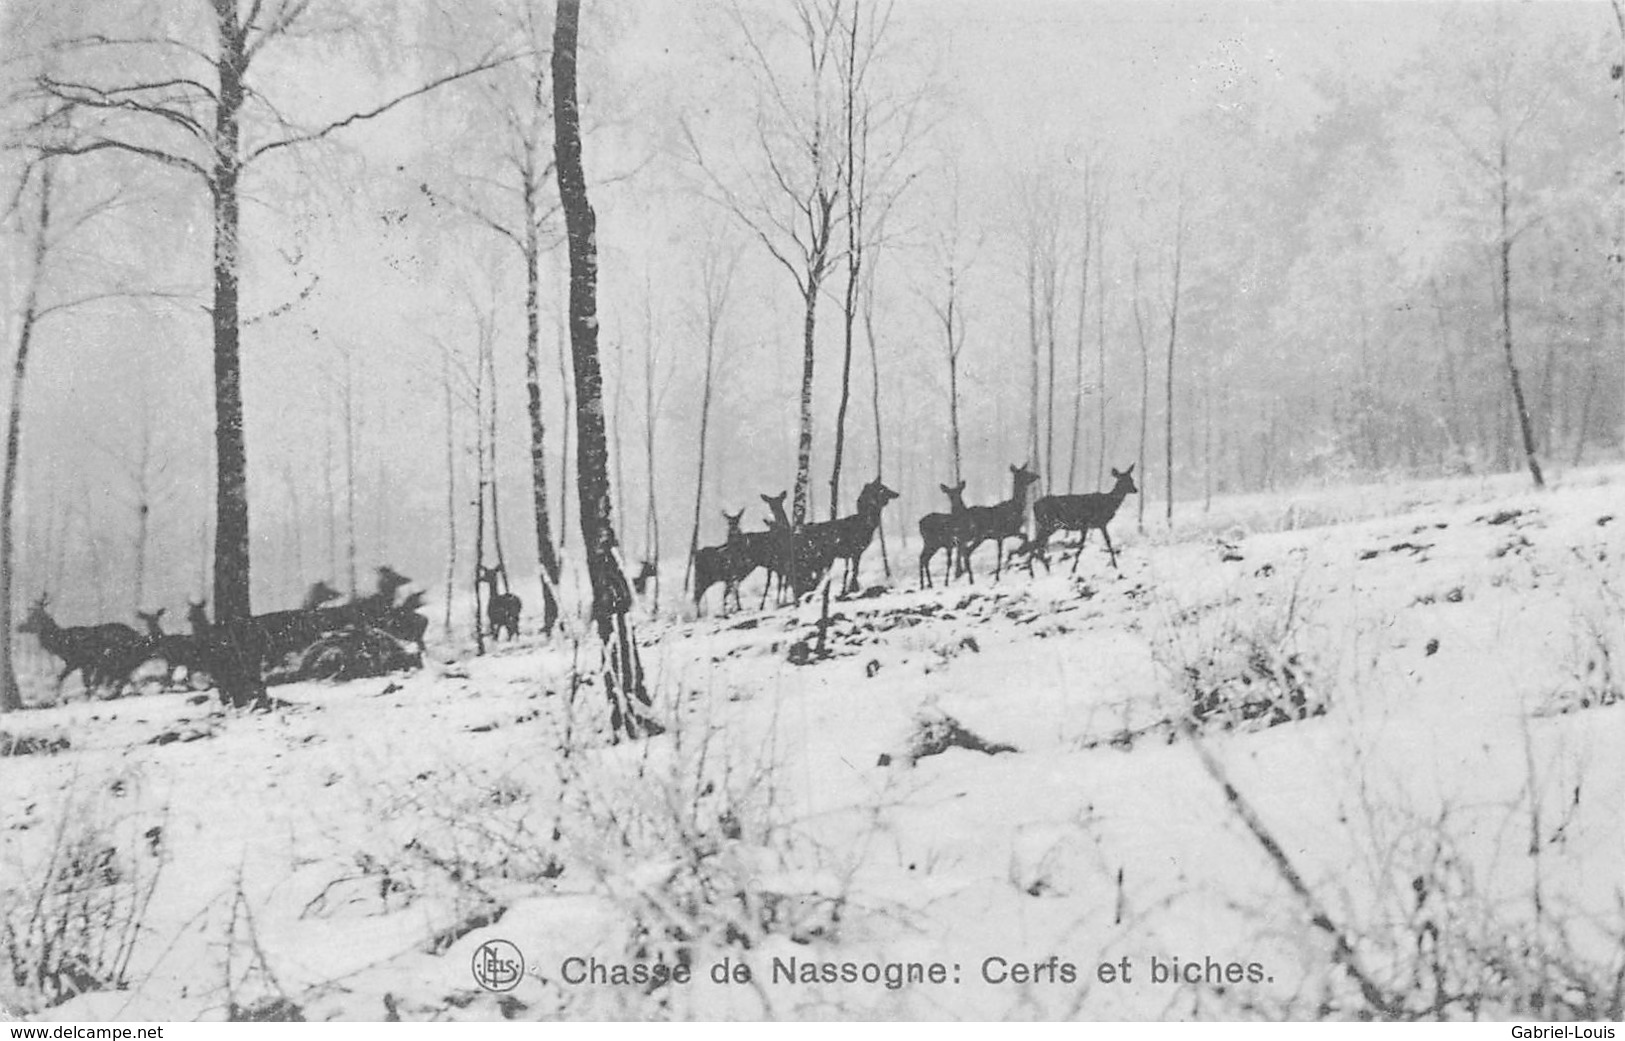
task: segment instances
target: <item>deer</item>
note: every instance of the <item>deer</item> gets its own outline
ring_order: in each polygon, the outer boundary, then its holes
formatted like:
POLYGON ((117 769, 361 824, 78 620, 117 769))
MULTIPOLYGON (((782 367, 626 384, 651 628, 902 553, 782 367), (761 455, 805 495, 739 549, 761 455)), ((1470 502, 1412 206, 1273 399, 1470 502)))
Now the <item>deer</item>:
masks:
POLYGON ((490 590, 487 605, 487 617, 490 638, 495 639, 504 628, 510 640, 517 638, 522 607, 522 599, 508 591, 499 592, 498 585, 499 575, 506 586, 505 568, 501 565, 491 568, 477 565, 476 587, 482 583, 488 584, 490 590))
POLYGON ((995 581, 1001 576, 1005 540, 1012 538, 1022 539, 1025 546, 1024 526, 1028 488, 1039 480, 1039 475, 1024 465, 1009 467, 1012 477, 1012 490, 1010 498, 991 506, 967 506, 963 519, 964 531, 960 551, 963 563, 973 584, 974 574, 970 567, 970 557, 983 542, 993 539, 997 550, 995 581))
POLYGON ((948 565, 945 569, 944 583, 949 584, 951 577, 951 570, 956 560, 963 562, 961 551, 963 519, 967 509, 963 501, 963 493, 966 485, 963 479, 955 485, 939 484, 939 488, 950 500, 950 512, 928 514, 920 518, 918 524, 922 545, 919 561, 919 576, 922 587, 932 587, 929 564, 939 551, 948 550, 948 565))
POLYGON ((808 525, 804 531, 803 559, 797 562, 819 576, 832 567, 835 560, 844 560, 847 565, 841 592, 845 594, 856 589, 858 567, 862 556, 872 541, 884 507, 899 495, 877 477, 860 490, 854 514, 831 521, 808 525))
POLYGON ((415 591, 407 596, 400 604, 392 606, 375 624, 376 628, 402 641, 416 644, 417 664, 421 667, 426 647, 424 638, 430 620, 419 611, 425 600, 425 592, 415 591))
MULTIPOLYGON (((280 656, 304 649, 321 637, 323 633, 347 624, 353 605, 326 609, 324 605, 344 595, 324 581, 318 581, 309 586, 299 608, 263 613, 235 623, 225 635, 241 643, 251 644, 265 656, 280 656)), ((210 625, 204 631, 214 637, 219 626, 210 625)))
POLYGON ((721 510, 727 529, 726 539, 722 544, 696 548, 693 560, 693 588, 696 613, 703 613, 703 597, 712 585, 723 583, 722 609, 726 614, 728 598, 732 595, 736 609, 742 609, 738 591, 739 582, 758 566, 748 558, 745 535, 739 528, 745 511, 740 510, 732 514, 721 510))
POLYGON ((127 657, 144 642, 135 629, 121 623, 106 623, 88 626, 61 627, 47 611, 49 596, 43 592, 18 628, 18 632, 34 634, 44 650, 63 661, 63 666, 57 677, 55 689, 60 690, 68 675, 78 670, 86 690, 100 688, 117 680, 119 667, 127 657))
POLYGON ((1034 504, 1035 534, 1018 552, 1024 551, 1027 556, 1027 570, 1031 573, 1033 556, 1037 555, 1049 571, 1049 566, 1045 552, 1050 535, 1059 530, 1081 531, 1079 546, 1070 572, 1075 574, 1088 532, 1095 528, 1101 532, 1114 568, 1121 572, 1107 527, 1128 494, 1138 493, 1138 489, 1132 477, 1133 463, 1125 470, 1110 469, 1115 485, 1107 492, 1039 497, 1034 504))
POLYGON ((651 581, 656 579, 658 575, 658 569, 655 563, 646 559, 640 561, 640 566, 638 572, 631 580, 632 587, 638 596, 643 596, 648 591, 651 581))
POLYGON ((759 496, 772 512, 772 519, 765 520, 768 530, 741 534, 738 538, 743 556, 739 565, 743 570, 741 581, 759 566, 768 573, 759 608, 764 606, 775 577, 779 577, 781 591, 788 575, 793 551, 792 527, 783 506, 789 492, 781 492, 773 496, 764 495, 759 496))
POLYGON ((154 661, 163 661, 167 667, 164 682, 165 687, 175 685, 177 672, 184 670, 189 682, 194 683, 209 672, 210 657, 206 637, 211 627, 202 601, 189 601, 189 618, 192 634, 166 633, 160 621, 166 609, 161 607, 152 612, 137 611, 136 616, 144 622, 147 634, 144 643, 130 652, 120 663, 121 670, 127 675, 139 666, 154 661))

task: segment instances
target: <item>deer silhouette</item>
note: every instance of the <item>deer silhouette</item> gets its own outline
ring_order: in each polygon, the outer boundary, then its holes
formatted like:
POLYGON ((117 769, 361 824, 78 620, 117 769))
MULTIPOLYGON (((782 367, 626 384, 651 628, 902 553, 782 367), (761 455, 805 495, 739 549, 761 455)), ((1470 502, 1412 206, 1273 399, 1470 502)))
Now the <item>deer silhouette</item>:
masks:
POLYGON ((798 566, 805 568, 809 576, 816 578, 831 568, 836 560, 845 560, 847 567, 842 585, 842 593, 848 592, 857 587, 857 571, 862 556, 872 541, 884 507, 899 496, 897 492, 889 488, 877 477, 862 488, 857 500, 856 513, 830 521, 812 524, 805 528, 798 566))
POLYGON ((763 494, 759 497, 770 509, 772 517, 766 521, 768 531, 748 533, 742 536, 744 550, 753 570, 759 566, 768 573, 759 608, 763 607, 776 578, 781 595, 788 582, 794 556, 794 537, 792 527, 784 508, 788 491, 771 496, 763 494))
POLYGON ((649 560, 641 560, 638 572, 631 580, 632 587, 637 595, 642 596, 648 591, 651 581, 657 578, 658 570, 657 564, 649 560))
POLYGON ((964 565, 974 584, 974 574, 970 567, 971 554, 984 542, 990 540, 995 542, 997 552, 995 580, 1001 575, 1005 539, 1018 538, 1026 544, 1023 530, 1025 517, 1027 489, 1039 479, 1037 473, 1030 470, 1024 465, 1009 467, 1012 477, 1011 497, 995 505, 967 507, 962 520, 963 532, 961 551, 964 565))
POLYGON ((487 608, 488 636, 494 640, 505 629, 510 640, 517 638, 522 607, 522 599, 509 591, 499 591, 499 576, 506 587, 505 569, 500 565, 491 569, 477 565, 477 585, 483 583, 489 586, 487 608))
POLYGON ((966 482, 962 480, 953 486, 939 484, 939 488, 950 499, 950 512, 928 514, 920 518, 918 524, 922 545, 919 561, 919 580, 923 587, 932 587, 929 564, 939 551, 948 550, 948 561, 944 577, 945 584, 950 583, 952 570, 956 561, 964 563, 961 549, 966 508, 962 498, 966 482))
POLYGON ((98 625, 61 627, 48 612, 49 594, 42 593, 18 628, 18 632, 34 634, 44 650, 63 661, 63 666, 57 677, 55 689, 60 690, 68 675, 78 670, 86 690, 100 689, 109 686, 121 678, 119 669, 144 641, 134 629, 121 623, 103 623, 98 625))
POLYGON ((740 528, 744 510, 732 514, 722 511, 727 527, 727 538, 722 545, 703 547, 696 550, 693 563, 694 600, 697 613, 703 609, 703 597, 710 587, 720 582, 724 585, 722 608, 726 614, 728 597, 732 596, 736 609, 742 609, 738 591, 739 584, 757 566, 747 551, 747 540, 740 528))
POLYGON ((1030 574, 1034 555, 1049 569, 1046 551, 1048 539, 1057 530, 1081 531, 1079 546, 1070 572, 1075 574, 1089 530, 1099 529, 1104 540, 1114 569, 1120 570, 1107 527, 1127 495, 1139 492, 1131 474, 1135 466, 1131 464, 1125 471, 1111 470, 1115 483, 1108 492, 1040 497, 1034 504, 1035 532, 1033 538, 1018 551, 1027 553, 1027 568, 1030 574))

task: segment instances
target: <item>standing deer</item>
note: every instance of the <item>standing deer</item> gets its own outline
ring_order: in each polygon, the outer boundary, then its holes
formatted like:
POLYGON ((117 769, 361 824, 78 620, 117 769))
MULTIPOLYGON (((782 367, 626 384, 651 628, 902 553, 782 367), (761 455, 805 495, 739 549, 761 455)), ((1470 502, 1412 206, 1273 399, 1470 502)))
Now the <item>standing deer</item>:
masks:
POLYGON ((1071 571, 1075 574, 1089 530, 1097 529, 1101 532, 1115 570, 1120 570, 1107 527, 1127 495, 1139 491, 1131 475, 1135 465, 1131 464, 1125 471, 1110 470, 1116 482, 1108 492, 1040 497, 1034 504, 1036 534, 1022 549, 1027 555, 1027 569, 1031 573, 1033 556, 1037 555, 1049 571, 1049 566, 1045 552, 1050 535, 1059 530, 1081 531, 1079 546, 1071 571))
POLYGON ((657 578, 658 572, 657 564, 648 560, 641 560, 639 571, 631 580, 632 587, 638 596, 644 596, 649 589, 651 581, 657 578))
POLYGON ((1009 468, 1012 475, 1012 490, 1010 498, 992 506, 975 506, 966 508, 963 520, 964 532, 961 549, 963 563, 974 584, 974 575, 970 568, 970 557, 983 541, 994 540, 997 551, 995 581, 1002 572, 1003 548, 1005 539, 1020 538, 1026 544, 1023 530, 1026 510, 1027 489, 1039 479, 1038 474, 1030 471, 1024 463, 1020 468, 1013 465, 1009 468))
POLYGON ((722 545, 703 547, 696 550, 693 565, 694 599, 697 613, 703 608, 703 596, 711 586, 719 582, 724 584, 722 607, 726 614, 728 597, 732 595, 736 609, 742 609, 738 589, 740 583, 757 566, 748 552, 748 538, 739 530, 744 511, 740 510, 734 514, 722 513, 727 525, 727 538, 722 545))
POLYGON ((834 560, 845 560, 847 568, 842 587, 842 594, 856 589, 858 566, 878 527, 883 507, 898 497, 898 493, 888 487, 877 477, 862 488, 858 497, 855 514, 825 522, 808 525, 805 530, 802 559, 797 563, 812 575, 821 575, 833 566, 834 560))
POLYGON ((522 605, 520 597, 508 591, 499 591, 498 580, 500 576, 506 586, 505 569, 500 565, 491 569, 477 565, 477 584, 484 583, 489 585, 489 598, 487 602, 487 618, 490 638, 495 639, 502 630, 506 629, 510 640, 517 638, 522 605))
POLYGON ((922 545, 919 561, 919 578, 922 586, 932 587, 929 565, 938 551, 948 550, 948 565, 945 569, 944 581, 946 586, 951 580, 952 569, 956 560, 963 562, 961 550, 963 519, 967 511, 963 500, 964 480, 953 486, 939 484, 940 489, 950 500, 950 513, 934 513, 921 517, 918 524, 922 545))
POLYGON ((138 610, 134 613, 143 622, 148 640, 156 640, 162 638, 165 634, 161 624, 161 619, 166 610, 163 606, 152 612, 147 612, 138 610))
POLYGON ((788 583, 794 555, 794 536, 792 526, 784 508, 788 492, 781 492, 774 496, 760 495, 761 499, 770 509, 773 517, 766 521, 768 531, 749 533, 742 536, 746 554, 752 570, 758 566, 765 568, 767 576, 759 609, 763 606, 777 576, 780 594, 788 583))
POLYGON ((118 669, 132 652, 145 642, 134 629, 121 623, 104 623, 99 625, 66 627, 59 626, 47 611, 48 594, 42 593, 18 628, 18 632, 34 634, 45 651, 62 660, 64 664, 56 680, 58 692, 69 674, 78 671, 87 690, 102 687, 118 680, 118 669))

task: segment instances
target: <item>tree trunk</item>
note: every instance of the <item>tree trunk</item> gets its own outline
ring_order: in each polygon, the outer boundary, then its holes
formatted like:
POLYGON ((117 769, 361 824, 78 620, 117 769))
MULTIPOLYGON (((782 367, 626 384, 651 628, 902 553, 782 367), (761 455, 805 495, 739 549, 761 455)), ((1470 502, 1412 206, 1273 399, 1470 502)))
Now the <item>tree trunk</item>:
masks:
POLYGON ((644 404, 644 444, 646 487, 645 541, 645 560, 655 566, 651 603, 658 606, 660 599, 660 582, 658 568, 661 555, 661 545, 656 478, 656 454, 655 445, 658 428, 659 403, 654 389, 656 366, 652 310, 652 286, 646 269, 645 305, 644 404))
MULTIPOLYGON (((1140 401, 1137 465, 1143 476, 1146 457, 1149 396, 1149 355, 1141 308, 1140 281, 1140 263, 1137 255, 1132 267, 1133 291, 1133 308, 1140 362, 1140 401)), ((1137 497, 1137 528, 1140 533, 1144 533, 1145 494, 1137 497)))
POLYGON ((446 479, 446 495, 447 551, 445 581, 445 602, 443 616, 443 634, 449 642, 452 626, 452 602, 454 597, 457 550, 457 537, 455 517, 457 511, 455 474, 456 470, 454 407, 449 357, 442 355, 442 372, 446 441, 445 449, 446 479))
POLYGON ((475 527, 473 601, 474 632, 477 656, 485 653, 485 624, 483 602, 481 595, 481 574, 484 567, 484 546, 487 485, 486 437, 483 410, 484 387, 480 361, 477 357, 473 383, 474 395, 474 420, 476 448, 476 523, 475 527))
POLYGON ((570 328, 575 377, 581 531, 592 594, 592 614, 605 650, 604 686, 610 705, 611 736, 632 738, 659 733, 662 729, 647 717, 650 701, 633 631, 627 616, 633 600, 619 560, 611 510, 598 347, 596 218, 588 197, 583 165, 576 83, 579 0, 558 0, 552 59, 556 171, 567 233, 570 264, 570 328))
POLYGON ((708 440, 709 416, 712 397, 714 365, 715 332, 708 321, 698 436, 698 456, 691 538, 685 570, 684 591, 689 591, 694 559, 698 550, 701 524, 701 514, 704 498, 708 440))
MULTIPOLYGON (((1625 303, 1625 0, 1612 0, 1611 4, 1616 20, 1621 49, 1619 61, 1614 66, 1615 97, 1621 108, 1618 132, 1620 148, 1615 160, 1620 164, 1615 173, 1616 203, 1616 245, 1612 260, 1619 274, 1622 303, 1625 303)), ((1625 436, 1625 407, 1621 408, 1622 436, 1625 436)), ((1625 314, 1622 314, 1621 335, 1625 338, 1625 314)), ((1625 393, 1620 399, 1625 405, 1625 393)))
POLYGON ((214 220, 212 320, 216 409, 215 447, 217 472, 214 594, 216 623, 231 623, 251 614, 249 527, 240 353, 239 276, 241 265, 240 240, 239 176, 241 171, 240 114, 245 98, 242 76, 246 63, 244 28, 239 25, 236 0, 214 0, 220 44, 213 166, 210 181, 214 220))
POLYGON ((1028 232, 1026 279, 1029 343, 1029 376, 1027 450, 1029 458, 1037 458, 1039 437, 1038 417, 1040 339, 1038 309, 1038 248, 1036 228, 1029 226, 1028 232))
POLYGON ((566 318, 561 314, 556 325, 556 340, 562 411, 560 429, 561 445, 559 459, 559 515, 558 538, 558 559, 562 558, 567 541, 569 493, 568 462, 571 457, 571 425, 569 417, 573 414, 571 392, 571 374, 566 349, 566 318))
MULTIPOLYGON (((1079 289, 1077 322, 1074 357, 1074 385, 1073 420, 1066 488, 1069 494, 1075 490, 1077 466, 1080 456, 1080 444, 1086 387, 1083 373, 1088 281, 1093 229, 1092 210, 1093 196, 1086 197, 1084 224, 1084 238, 1079 289)), ((1059 487, 1058 479, 1051 487, 1059 487)))
POLYGON ((1097 252, 1096 274, 1097 294, 1097 372, 1096 391, 1098 418, 1097 468, 1096 488, 1105 487, 1107 434, 1107 399, 1106 308, 1106 288, 1104 256, 1105 230, 1105 216, 1103 211, 1097 224, 1096 248, 1097 252))
MULTIPOLYGON (((815 332, 816 310, 821 284, 821 272, 815 272, 808 280, 804 294, 803 365, 799 401, 797 455, 797 465, 793 496, 792 527, 798 534, 806 523, 809 511, 810 471, 813 435, 813 395, 815 360, 815 332)), ((805 590, 795 588, 798 595, 805 590)))
MULTIPOLYGON (((867 273, 867 280, 864 301, 864 314, 865 336, 869 349, 871 368, 871 400, 873 419, 875 466, 875 472, 878 477, 884 473, 884 458, 878 348, 874 334, 873 315, 873 290, 874 272, 872 266, 867 273)), ((885 577, 889 579, 891 575, 884 520, 882 520, 877 529, 885 577)))
POLYGON ((344 448, 346 471, 346 565, 348 592, 352 600, 358 597, 357 551, 358 541, 356 523, 356 465, 353 372, 351 348, 347 345, 344 349, 344 377, 342 407, 342 415, 344 427, 344 448))
POLYGON ((526 232, 524 253, 526 266, 526 384, 530 431, 530 446, 534 520, 543 604, 543 634, 548 633, 558 612, 555 590, 558 584, 560 568, 550 527, 544 421, 539 372, 539 349, 540 319, 539 312, 540 250, 535 214, 535 186, 528 171, 525 181, 526 232))
POLYGON ((1511 312, 1511 288, 1510 257, 1513 244, 1509 227, 1509 182, 1507 145, 1504 136, 1500 148, 1500 183, 1499 206, 1501 238, 1500 245, 1500 298, 1505 366, 1508 374, 1526 462, 1536 488, 1544 488, 1545 483, 1537 456, 1531 420, 1514 354, 1514 343, 1511 312))
POLYGON ((1165 414, 1165 519, 1171 529, 1174 503, 1173 485, 1175 369, 1178 314, 1180 297, 1184 222, 1183 188, 1181 194, 1177 217, 1172 292, 1169 314, 1170 325, 1167 355, 1165 414))
POLYGON ((487 410, 487 457, 492 540, 497 569, 501 577, 504 593, 510 592, 504 549, 501 533, 501 518, 499 490, 498 431, 497 385, 494 368, 494 343, 489 333, 483 347, 485 374, 488 384, 490 398, 487 410))
POLYGON ((38 300, 48 248, 54 169, 53 161, 47 160, 41 166, 39 197, 31 251, 32 259, 15 355, 10 397, 3 482, 0 486, 0 712, 10 712, 23 708, 13 660, 14 632, 12 605, 15 567, 13 537, 16 484, 20 461, 22 408, 28 361, 39 310, 38 300))

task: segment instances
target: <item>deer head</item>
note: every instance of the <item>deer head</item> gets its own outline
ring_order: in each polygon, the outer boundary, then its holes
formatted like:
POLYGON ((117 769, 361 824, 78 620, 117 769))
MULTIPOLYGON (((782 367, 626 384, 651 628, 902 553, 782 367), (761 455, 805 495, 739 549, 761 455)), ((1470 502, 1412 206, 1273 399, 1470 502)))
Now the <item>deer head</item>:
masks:
POLYGON ((859 512, 864 512, 865 506, 876 511, 881 509, 892 500, 899 498, 899 493, 886 486, 881 479, 877 477, 862 488, 858 500, 859 512))
POLYGON ((1115 494, 1122 496, 1132 493, 1137 493, 1138 489, 1131 475, 1135 464, 1130 464, 1123 472, 1112 467, 1111 472, 1115 482, 1111 491, 1115 494))
POLYGON ((1029 464, 1025 463, 1018 467, 1013 465, 1009 468, 1012 474, 1013 486, 1018 492, 1039 480, 1039 474, 1027 468, 1029 464))
POLYGON ((18 631, 22 633, 40 634, 54 627, 54 621, 47 612, 48 594, 43 592, 39 598, 30 605, 30 609, 23 622, 19 624, 18 631))
POLYGON ((148 635, 155 637, 163 635, 161 623, 161 619, 167 608, 161 607, 152 612, 136 611, 136 615, 145 625, 148 635))
POLYGON ((311 585, 307 591, 303 604, 304 610, 314 610, 325 604, 341 598, 343 594, 324 581, 317 581, 311 585))

